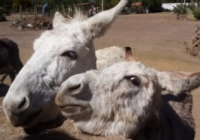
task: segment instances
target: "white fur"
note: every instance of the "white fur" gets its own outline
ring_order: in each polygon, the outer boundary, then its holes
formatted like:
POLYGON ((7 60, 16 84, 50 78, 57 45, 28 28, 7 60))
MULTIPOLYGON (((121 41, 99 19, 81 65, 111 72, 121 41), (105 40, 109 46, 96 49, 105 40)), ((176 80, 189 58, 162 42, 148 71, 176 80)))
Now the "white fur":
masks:
POLYGON ((39 38, 35 40, 34 44, 34 48, 35 52, 20 72, 11 86, 3 102, 3 108, 7 118, 11 121, 14 126, 19 126, 27 128, 32 127, 43 122, 47 122, 51 120, 55 120, 59 115, 60 117, 60 112, 57 108, 54 103, 54 98, 57 91, 62 82, 69 78, 72 75, 84 72, 90 69, 96 69, 96 60, 93 43, 93 39, 98 36, 102 35, 112 22, 121 11, 128 1, 129 0, 121 0, 121 2, 114 8, 110 10, 102 12, 89 19, 85 19, 84 16, 74 16, 77 17, 73 20, 68 20, 63 17, 60 13, 56 12, 54 17, 53 24, 54 29, 50 31, 44 31, 39 38), (35 116, 35 117, 30 120, 31 116, 38 111, 42 111, 35 116), (73 59, 69 56, 74 56, 75 52, 78 58, 73 59), (68 52, 68 54, 63 56, 62 54, 68 52), (27 123, 25 123, 26 119, 30 121, 27 123), (74 51, 73 55, 70 51, 74 51))
POLYGON ((115 46, 113 46, 111 47, 97 50, 95 53, 96 53, 97 61, 97 69, 102 69, 108 67, 117 62, 120 62, 125 60, 125 52, 123 48, 115 46))
MULTIPOLYGON (((177 95, 177 90, 179 93, 189 91, 200 86, 200 73, 167 72, 160 72, 154 69, 149 68, 138 62, 120 62, 122 63, 117 63, 109 67, 102 70, 93 70, 85 73, 72 76, 61 85, 56 97, 56 103, 60 108, 64 116, 74 120, 75 126, 82 131, 88 133, 97 135, 120 134, 126 137, 130 137, 134 138, 138 137, 139 133, 147 128, 152 128, 154 132, 158 133, 157 138, 160 136, 160 126, 161 92, 164 88, 171 91, 177 95), (75 87, 80 84, 80 86, 71 90, 71 87, 75 87), (131 81, 131 78, 139 80, 131 81), (147 126, 147 121, 151 125, 147 126)), ((148 133, 151 133, 151 129, 147 129, 148 133)))

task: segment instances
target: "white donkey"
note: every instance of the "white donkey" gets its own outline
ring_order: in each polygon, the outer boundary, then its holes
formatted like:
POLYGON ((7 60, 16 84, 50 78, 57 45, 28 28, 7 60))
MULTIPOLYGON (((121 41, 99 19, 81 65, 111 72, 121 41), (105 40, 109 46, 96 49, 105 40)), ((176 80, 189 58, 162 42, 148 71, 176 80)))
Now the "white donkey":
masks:
POLYGON ((194 122, 191 111, 192 107, 192 99, 190 93, 185 93, 200 86, 200 73, 168 72, 160 72, 154 69, 145 66, 139 62, 120 62, 102 70, 92 70, 85 73, 72 76, 61 85, 56 97, 56 103, 61 110, 64 116, 73 120, 76 127, 82 131, 90 134, 99 135, 120 134, 128 138, 133 138, 133 140, 194 140, 194 122))
POLYGON ((16 127, 20 126, 24 128, 25 132, 30 134, 38 132, 47 128, 55 127, 61 125, 63 121, 59 110, 55 104, 54 101, 55 96, 62 82, 69 78, 72 75, 87 71, 87 70, 96 68, 96 60, 93 42, 94 38, 102 36, 127 3, 129 0, 121 0, 118 5, 111 9, 100 13, 86 20, 82 14, 77 13, 74 19, 70 19, 67 21, 60 13, 56 12, 53 21, 53 30, 43 32, 41 36, 34 42, 34 48, 35 52, 20 72, 11 86, 6 96, 3 101, 3 109, 9 121, 16 127))

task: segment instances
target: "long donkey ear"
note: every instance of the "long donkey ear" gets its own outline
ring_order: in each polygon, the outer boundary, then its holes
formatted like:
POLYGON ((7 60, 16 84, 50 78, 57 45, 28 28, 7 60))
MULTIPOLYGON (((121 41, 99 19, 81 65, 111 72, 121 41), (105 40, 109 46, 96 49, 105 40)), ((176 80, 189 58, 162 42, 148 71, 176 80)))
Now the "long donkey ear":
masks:
POLYGON ((60 12, 56 12, 54 15, 53 22, 53 27, 54 29, 66 23, 67 20, 66 19, 60 12))
POLYGON ((101 12, 98 14, 88 19, 83 22, 83 30, 88 38, 93 38, 103 36, 105 32, 110 26, 119 13, 121 12, 128 2, 128 0, 121 0, 115 7, 109 10, 101 12))
POLYGON ((159 82, 163 89, 165 89, 172 92, 177 95, 178 94, 182 92, 185 92, 190 91, 200 86, 200 73, 194 73, 178 72, 162 72, 158 73, 158 78, 159 82))

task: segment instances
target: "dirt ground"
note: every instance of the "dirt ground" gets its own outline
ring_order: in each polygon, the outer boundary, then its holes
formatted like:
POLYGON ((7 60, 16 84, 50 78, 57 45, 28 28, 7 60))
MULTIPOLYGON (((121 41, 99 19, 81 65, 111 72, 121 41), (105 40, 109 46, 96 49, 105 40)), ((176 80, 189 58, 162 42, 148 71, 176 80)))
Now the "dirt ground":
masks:
MULTIPOLYGON (((120 15, 118 19, 114 23, 112 27, 106 34, 106 35, 94 41, 96 49, 104 48, 115 45, 120 46, 128 46, 132 47, 133 53, 135 59, 142 62, 148 66, 150 66, 162 71, 188 71, 195 72, 200 71, 200 58, 193 57, 185 53, 185 49, 182 44, 186 41, 190 41, 190 38, 196 29, 196 25, 200 25, 200 22, 196 21, 176 20, 176 16, 171 13, 160 13, 158 14, 151 14, 137 15, 133 14, 129 15, 120 15)), ((6 119, 2 109, 2 101, 5 95, 0 89, 0 140, 42 140, 46 139, 51 140, 111 140, 123 140, 124 138, 120 136, 99 137, 82 134, 74 129, 72 124, 70 121, 66 121, 63 126, 57 129, 45 132, 41 134, 32 137, 25 135, 21 128, 13 128, 10 124, 6 119)), ((19 46, 20 52, 20 56, 24 64, 29 59, 33 52, 32 46, 34 39, 38 38, 42 31, 19 31, 10 29, 11 21, 19 17, 17 15, 13 15, 6 18, 10 21, 4 22, 0 22, 0 38, 8 38, 16 42, 19 46)), ((200 140, 200 88, 192 92, 194 105, 193 108, 193 114, 195 119, 196 127, 196 136, 195 140, 200 140)), ((10 83, 10 79, 8 77, 4 83, 10 83)))

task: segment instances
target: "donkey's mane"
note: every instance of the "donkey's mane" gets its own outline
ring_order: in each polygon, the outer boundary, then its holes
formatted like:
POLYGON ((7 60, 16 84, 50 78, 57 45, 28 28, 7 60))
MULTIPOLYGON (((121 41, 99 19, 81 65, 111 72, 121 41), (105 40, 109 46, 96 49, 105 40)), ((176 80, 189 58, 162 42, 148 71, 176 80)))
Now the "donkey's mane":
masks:
POLYGON ((83 14, 84 13, 79 10, 81 9, 75 8, 75 12, 74 17, 72 17, 68 15, 66 19, 67 21, 67 22, 71 23, 74 22, 78 22, 83 21, 89 18, 87 16, 83 14))

